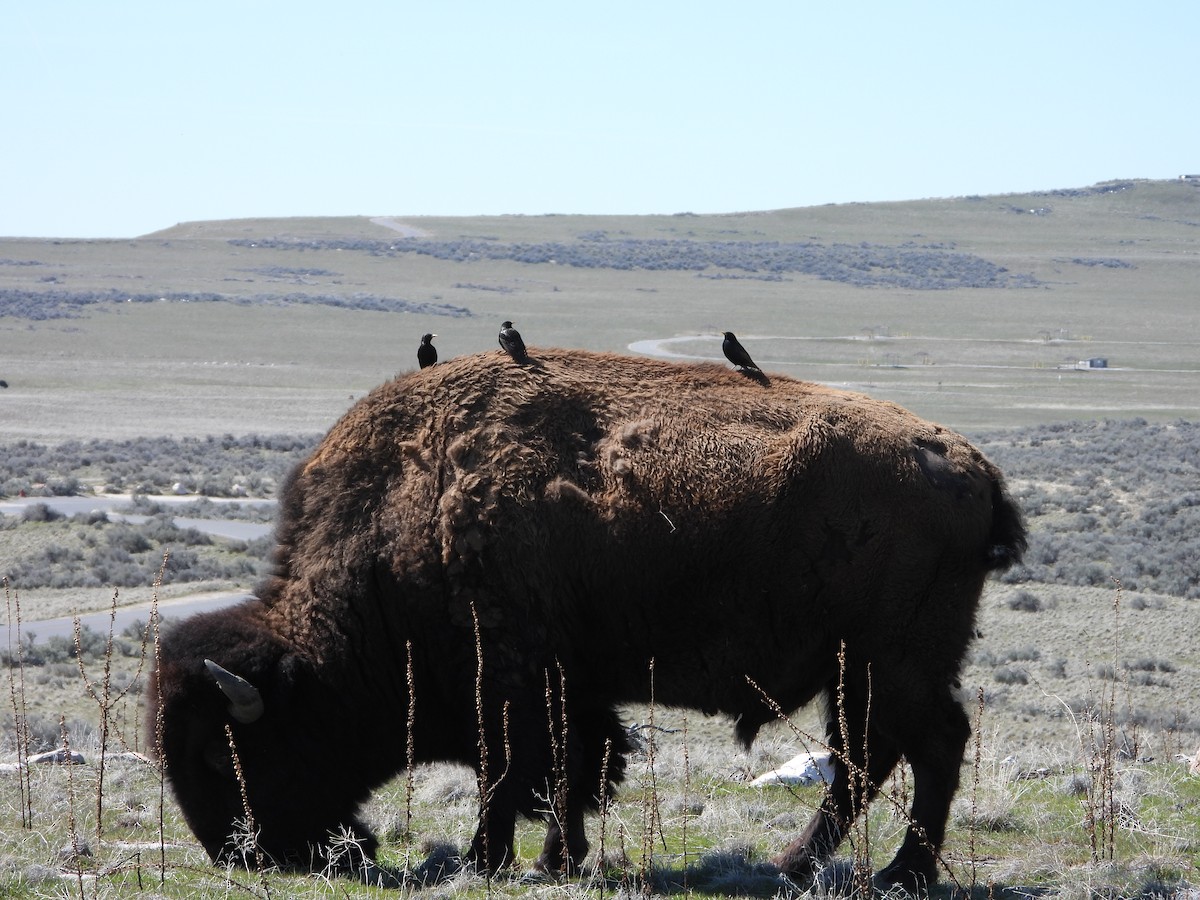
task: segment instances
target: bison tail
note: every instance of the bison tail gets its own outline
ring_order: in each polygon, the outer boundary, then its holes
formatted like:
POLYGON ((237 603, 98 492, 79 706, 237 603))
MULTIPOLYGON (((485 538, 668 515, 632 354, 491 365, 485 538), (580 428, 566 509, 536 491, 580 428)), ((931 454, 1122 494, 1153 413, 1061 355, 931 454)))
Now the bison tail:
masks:
POLYGON ((1024 518, 1022 512, 1006 491, 1002 482, 998 480, 993 483, 993 495, 992 524, 987 553, 987 566, 989 571, 1002 572, 1020 562, 1028 546, 1028 540, 1024 518))

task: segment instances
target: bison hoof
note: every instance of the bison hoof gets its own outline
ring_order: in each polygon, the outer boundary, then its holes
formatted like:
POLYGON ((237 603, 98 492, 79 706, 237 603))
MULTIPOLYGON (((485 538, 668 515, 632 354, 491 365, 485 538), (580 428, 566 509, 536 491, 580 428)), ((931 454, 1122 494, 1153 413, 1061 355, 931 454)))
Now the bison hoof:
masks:
POLYGON ((408 873, 405 883, 419 887, 426 887, 440 884, 456 876, 471 864, 465 862, 455 847, 444 843, 434 843, 426 859, 408 873))
POLYGON ((544 852, 538 858, 534 864, 534 870, 554 878, 578 875, 583 870, 583 859, 570 859, 564 864, 560 856, 547 856, 544 852))
POLYGON ((384 889, 393 889, 405 887, 406 882, 404 874, 393 871, 389 868, 385 868, 369 861, 354 870, 354 877, 363 884, 373 887, 384 889))
POLYGON ((886 889, 899 886, 915 896, 927 896, 930 889, 937 881, 937 869, 932 860, 917 862, 896 859, 877 874, 874 881, 877 888, 886 889))
POLYGON ((770 862, 784 875, 801 885, 809 883, 813 880, 820 866, 807 852, 802 851, 797 853, 786 852, 775 857, 770 862))
POLYGON ((560 881, 560 877, 557 873, 549 871, 543 868, 540 864, 535 863, 534 867, 523 872, 518 882, 523 885, 545 885, 554 884, 560 881))

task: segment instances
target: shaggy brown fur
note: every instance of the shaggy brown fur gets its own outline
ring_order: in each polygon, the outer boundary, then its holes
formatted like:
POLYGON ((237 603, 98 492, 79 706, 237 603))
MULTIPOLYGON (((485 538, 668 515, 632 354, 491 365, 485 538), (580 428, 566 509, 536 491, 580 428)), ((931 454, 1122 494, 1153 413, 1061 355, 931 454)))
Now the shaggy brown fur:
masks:
MULTIPOLYGON (((1018 559, 1026 544, 1022 523, 994 467, 962 437, 892 404, 779 376, 758 383, 718 365, 685 365, 578 351, 538 350, 522 368, 500 352, 464 357, 384 383, 350 410, 294 475, 283 496, 276 573, 246 607, 199 617, 164 641, 159 677, 168 769, 183 812, 211 855, 220 857, 242 802, 222 760, 226 704, 202 666, 206 656, 260 687, 266 710, 260 722, 232 725, 262 846, 278 860, 298 862, 339 825, 367 837, 354 812, 370 790, 405 766, 406 643, 411 641, 416 700, 413 734, 417 758, 480 765, 476 700, 476 618, 483 660, 481 691, 491 780, 499 779, 470 855, 493 869, 511 860, 515 814, 538 815, 554 774, 546 707, 547 679, 568 714, 566 821, 551 824, 540 864, 550 869, 577 865, 587 852, 583 812, 596 806, 606 738, 620 754, 628 747, 614 706, 649 699, 649 664, 654 660, 656 702, 735 716, 738 737, 748 744, 773 714, 749 678, 787 711, 837 690, 839 646, 846 647, 845 706, 850 732, 848 757, 866 768, 873 788, 857 797, 841 762, 829 797, 804 834, 776 859, 783 870, 804 877, 827 855, 903 754, 913 766, 915 823, 882 880, 909 884, 931 881, 969 728, 952 691, 969 641, 984 577, 1018 559), (339 747, 360 747, 353 771, 335 759, 339 747)), ((607 765, 613 784, 625 765, 620 756, 607 765)), ((841 748, 841 731, 831 724, 830 741, 841 748)))

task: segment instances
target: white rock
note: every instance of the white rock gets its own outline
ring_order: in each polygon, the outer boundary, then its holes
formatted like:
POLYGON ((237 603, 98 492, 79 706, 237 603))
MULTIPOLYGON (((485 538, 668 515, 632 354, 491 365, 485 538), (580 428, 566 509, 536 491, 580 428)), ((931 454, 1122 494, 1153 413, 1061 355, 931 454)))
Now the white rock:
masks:
POLYGON ((775 784, 789 784, 810 785, 823 783, 828 784, 832 782, 834 775, 834 768, 831 754, 827 753, 816 754, 802 753, 773 770, 759 776, 749 783, 753 786, 775 784))

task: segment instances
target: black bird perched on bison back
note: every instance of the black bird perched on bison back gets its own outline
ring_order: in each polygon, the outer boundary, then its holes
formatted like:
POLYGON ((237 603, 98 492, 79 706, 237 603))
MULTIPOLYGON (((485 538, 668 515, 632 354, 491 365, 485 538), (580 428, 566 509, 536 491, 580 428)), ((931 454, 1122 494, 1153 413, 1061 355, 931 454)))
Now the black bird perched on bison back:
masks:
POLYGON ((527 361, 526 348, 520 333, 514 328, 512 321, 503 321, 498 337, 500 347, 510 354, 515 361, 522 363, 527 361))
POLYGON ((762 372, 735 336, 733 332, 725 331, 722 346, 723 353, 730 362, 739 368, 753 370, 760 373, 762 372))
POLYGON ((417 351, 417 355, 419 367, 423 369, 433 365, 437 362, 438 356, 436 348, 431 343, 432 339, 438 335, 427 332, 422 338, 417 351))

